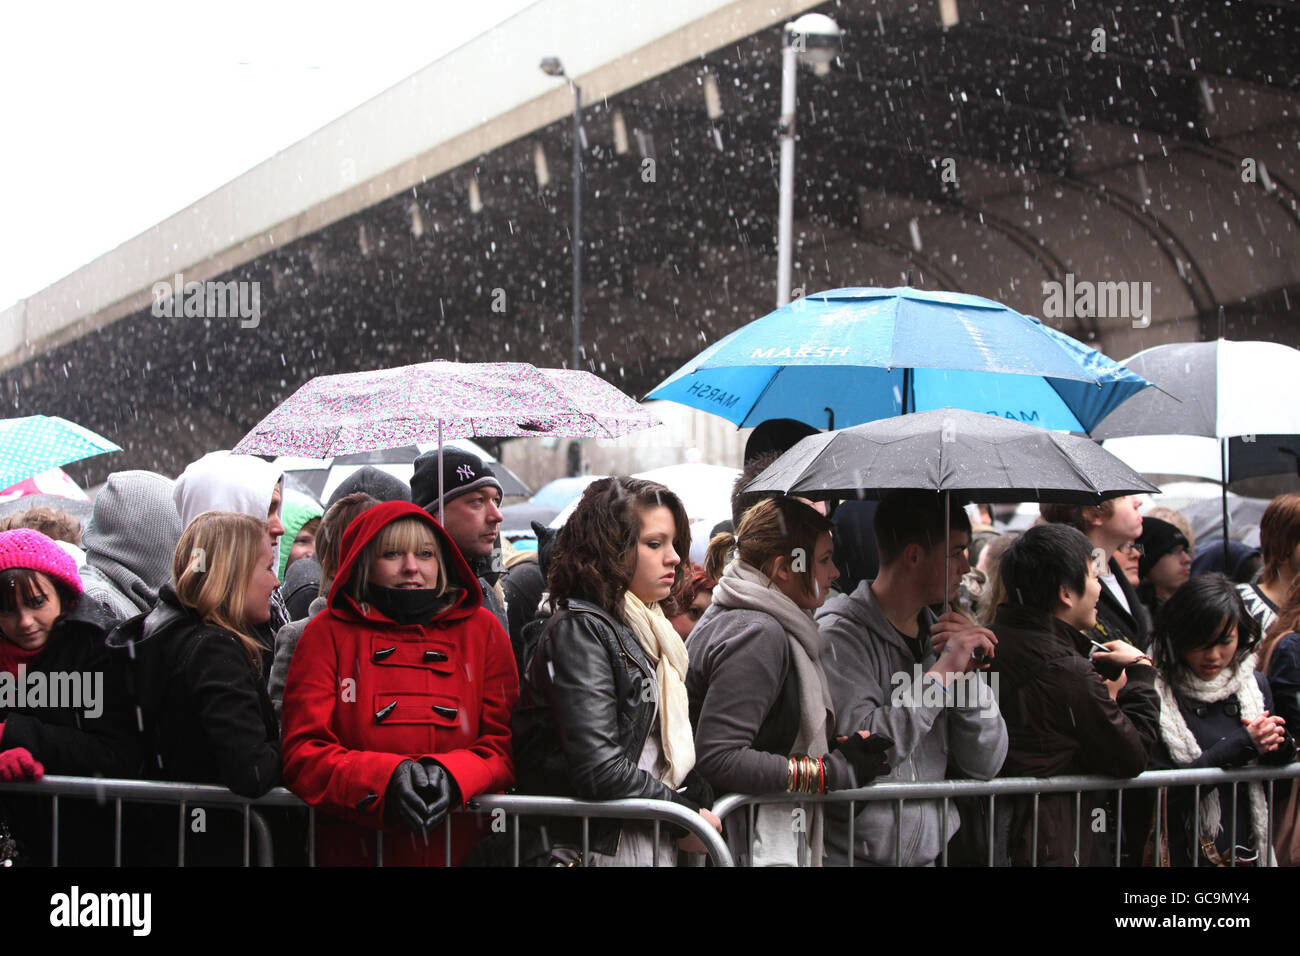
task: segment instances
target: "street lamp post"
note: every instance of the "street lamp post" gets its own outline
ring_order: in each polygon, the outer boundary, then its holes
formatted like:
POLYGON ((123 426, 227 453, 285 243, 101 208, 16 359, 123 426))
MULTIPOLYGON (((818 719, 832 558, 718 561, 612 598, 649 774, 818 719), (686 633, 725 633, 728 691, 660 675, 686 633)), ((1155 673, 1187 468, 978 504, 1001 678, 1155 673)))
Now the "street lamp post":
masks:
MULTIPOLYGON (((582 330, 582 241, 581 237, 583 177, 582 170, 582 146, 581 89, 572 78, 568 77, 559 58, 555 57, 542 58, 540 67, 547 75, 567 78, 574 93, 574 119, 572 161, 573 216, 572 235, 573 280, 572 287, 572 341, 571 368, 580 369, 582 330)), ((581 474, 581 448, 577 441, 572 441, 568 449, 568 469, 571 475, 581 474)))
POLYGON ((564 71, 561 61, 555 57, 545 57, 539 66, 547 75, 567 78, 574 92, 574 121, 572 163, 573 216, 572 239, 573 279, 573 315, 571 368, 580 368, 581 350, 582 303, 582 249, 581 230, 582 208, 582 150, 581 89, 564 71))
POLYGON ((783 28, 781 113, 779 122, 780 148, 780 178, 778 243, 777 306, 790 302, 792 256, 792 237, 797 60, 801 58, 819 75, 825 74, 837 53, 841 32, 834 20, 824 14, 808 13, 783 28))

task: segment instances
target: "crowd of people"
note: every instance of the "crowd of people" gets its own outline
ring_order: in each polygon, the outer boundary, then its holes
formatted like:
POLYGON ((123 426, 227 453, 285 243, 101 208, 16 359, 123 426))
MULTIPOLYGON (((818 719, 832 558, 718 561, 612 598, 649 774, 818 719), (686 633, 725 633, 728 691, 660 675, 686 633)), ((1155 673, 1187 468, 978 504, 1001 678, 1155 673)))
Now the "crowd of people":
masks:
MULTIPOLYGON (((482 794, 508 791, 596 800, 642 797, 677 803, 723 833, 737 859, 751 865, 937 865, 996 861, 1014 865, 1274 865, 1274 834, 1262 784, 1170 790, 1165 814, 1135 790, 1118 810, 1113 792, 1009 798, 991 822, 982 800, 857 801, 807 801, 795 827, 789 802, 720 820, 711 809, 723 793, 817 795, 890 781, 1096 774, 1125 778, 1150 770, 1292 762, 1300 713, 1300 494, 1279 495, 1262 516, 1258 547, 1197 541, 1184 516, 1122 496, 1094 506, 1043 504, 1038 522, 1020 534, 999 532, 990 507, 945 505, 934 493, 898 491, 873 502, 825 503, 739 490, 780 452, 755 453, 737 483, 732 517, 714 530, 703 566, 691 564, 688 516, 676 493, 650 481, 616 477, 592 482, 561 529, 538 528, 535 551, 500 540, 502 486, 488 463, 458 448, 419 457, 410 484, 366 466, 322 503, 290 487, 267 461, 214 451, 172 480, 142 470, 115 473, 97 494, 88 526, 48 506, 9 516, 0 532, 0 783, 69 775, 217 784, 250 799, 284 785, 315 810, 315 862, 328 865, 492 865, 510 857, 483 815, 453 812, 482 794)), ((670 826, 592 819, 585 846, 579 820, 525 818, 521 857, 532 865, 674 865, 704 845, 670 826)), ((126 818, 126 862, 228 865, 242 860, 243 813, 208 807, 179 835, 174 811, 139 805, 126 818)), ((48 863, 52 806, 40 794, 0 792, 0 862, 48 863)), ((114 822, 107 807, 69 799, 60 810, 61 862, 110 861, 114 822)), ((265 811, 280 863, 301 862, 301 812, 275 807, 265 811)))

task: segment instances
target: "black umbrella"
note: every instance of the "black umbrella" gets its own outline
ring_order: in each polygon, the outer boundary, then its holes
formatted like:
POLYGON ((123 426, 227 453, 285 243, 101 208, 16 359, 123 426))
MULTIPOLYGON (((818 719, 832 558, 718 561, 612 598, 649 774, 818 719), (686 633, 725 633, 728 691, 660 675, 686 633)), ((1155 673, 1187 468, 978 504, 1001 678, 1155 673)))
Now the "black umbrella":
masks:
POLYGON ((931 490, 966 501, 1007 502, 1031 500, 1093 505, 1112 497, 1160 490, 1091 440, 985 414, 956 409, 940 409, 901 416, 811 436, 799 442, 744 488, 747 492, 772 491, 813 499, 876 498, 896 489, 931 490))
POLYGON ((893 489, 917 489, 956 494, 959 500, 993 502, 1045 501, 1095 505, 1108 498, 1135 493, 1159 493, 1159 489, 1092 440, 985 414, 956 409, 941 409, 901 416, 811 436, 800 441, 746 487, 746 491, 775 491, 813 499, 876 498, 893 489))

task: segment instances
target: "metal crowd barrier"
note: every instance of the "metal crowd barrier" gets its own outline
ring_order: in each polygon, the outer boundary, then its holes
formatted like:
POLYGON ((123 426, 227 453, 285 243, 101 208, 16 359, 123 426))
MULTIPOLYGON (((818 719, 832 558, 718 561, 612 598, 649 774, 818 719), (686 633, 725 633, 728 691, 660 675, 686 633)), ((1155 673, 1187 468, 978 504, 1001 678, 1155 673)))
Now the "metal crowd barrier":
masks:
MULTIPOLYGON (((277 788, 262 797, 250 800, 219 786, 119 779, 61 776, 47 776, 38 782, 0 783, 0 798, 9 793, 49 798, 51 802, 51 862, 57 867, 59 858, 59 797, 90 798, 102 805, 112 800, 114 808, 114 866, 122 866, 123 803, 176 805, 178 810, 178 866, 185 865, 186 812, 189 807, 232 807, 243 811, 243 866, 251 865, 251 835, 257 835, 256 866, 275 866, 271 830, 255 808, 280 807, 306 809, 307 865, 315 865, 315 811, 287 789, 277 788)), ((582 860, 587 860, 590 819, 614 819, 652 822, 656 847, 662 822, 680 827, 701 840, 714 866, 732 867, 732 857, 723 839, 702 816, 674 802, 645 799, 590 801, 545 796, 493 794, 480 796, 469 803, 465 811, 485 815, 501 812, 513 817, 513 864, 519 866, 522 818, 526 816, 567 817, 582 818, 582 860)), ((445 819, 447 866, 451 858, 451 814, 445 819)), ((383 831, 376 831, 377 865, 383 866, 383 831)))
MULTIPOLYGON (((1193 786, 1195 795, 1193 845, 1199 845, 1201 787, 1232 783, 1231 864, 1236 865, 1237 784, 1243 782, 1267 782, 1268 833, 1274 832, 1274 781, 1300 778, 1300 762, 1275 767, 1183 769, 1148 771, 1129 779, 1102 776, 1073 775, 1044 778, 997 778, 988 781, 966 780, 875 784, 862 788, 812 795, 792 793, 752 795, 730 793, 716 802, 712 811, 723 820, 743 807, 747 810, 746 845, 753 848, 754 807, 776 804, 805 805, 848 802, 848 866, 854 866, 854 828, 856 820, 855 803, 893 801, 895 808, 895 865, 902 865, 902 807, 909 800, 941 801, 942 864, 947 866, 949 839, 947 821, 949 800, 961 797, 988 797, 988 867, 996 865, 995 803, 998 797, 1033 795, 1032 865, 1037 866, 1039 795, 1049 793, 1075 793, 1075 866, 1080 866, 1080 834, 1083 793, 1116 793, 1115 866, 1121 866, 1123 846, 1123 793, 1130 790, 1157 789, 1154 823, 1156 860, 1161 859, 1161 815, 1167 812, 1159 788, 1193 786)), ((806 858, 807 833, 801 830, 798 835, 799 860, 806 858)))

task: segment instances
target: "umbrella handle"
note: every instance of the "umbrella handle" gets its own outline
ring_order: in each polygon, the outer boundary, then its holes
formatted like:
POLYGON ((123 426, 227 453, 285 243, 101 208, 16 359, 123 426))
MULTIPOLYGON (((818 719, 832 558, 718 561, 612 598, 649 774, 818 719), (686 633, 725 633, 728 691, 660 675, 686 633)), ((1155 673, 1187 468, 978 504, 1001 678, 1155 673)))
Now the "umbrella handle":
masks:
POLYGON ((950 505, 951 490, 947 489, 944 494, 944 507, 943 520, 945 531, 945 581, 944 612, 948 613, 951 609, 950 600, 951 589, 950 584, 950 565, 951 557, 950 534, 951 530, 950 505))
POLYGON ((444 481, 443 458, 443 421, 439 417, 438 424, 438 519, 439 525, 444 525, 444 481))

